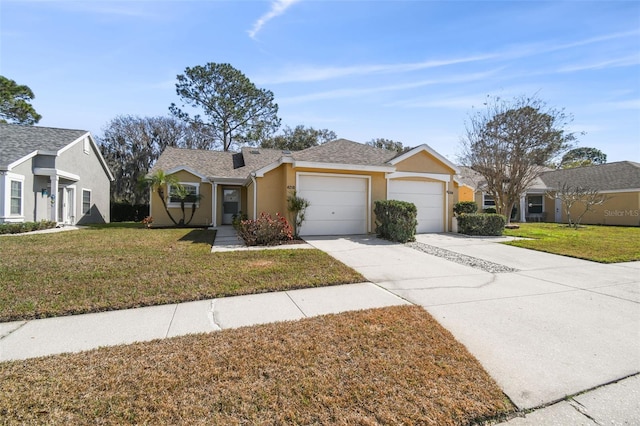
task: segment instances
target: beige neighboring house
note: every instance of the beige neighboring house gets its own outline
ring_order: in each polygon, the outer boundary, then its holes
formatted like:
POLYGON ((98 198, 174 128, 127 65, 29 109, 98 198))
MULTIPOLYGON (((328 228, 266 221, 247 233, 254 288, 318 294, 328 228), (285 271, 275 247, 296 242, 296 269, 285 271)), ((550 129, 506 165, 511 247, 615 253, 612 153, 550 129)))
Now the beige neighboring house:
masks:
MULTIPOLYGON (((594 207, 594 212, 588 212, 583 218, 581 223, 586 224, 611 225, 640 226, 640 164, 629 160, 598 165, 558 170, 548 170, 541 173, 522 197, 512 215, 512 220, 523 222, 551 222, 564 223, 568 221, 561 200, 555 197, 556 192, 565 185, 596 190, 609 198, 604 204, 594 207)), ((474 199, 480 209, 495 207, 492 197, 485 193, 486 183, 478 173, 466 167, 460 167, 460 182, 475 188, 474 199)), ((572 208, 572 217, 576 218, 584 208, 579 203, 572 208)))
MULTIPOLYGON (((414 202, 418 208, 418 233, 447 231, 451 229, 451 213, 453 204, 457 201, 457 183, 454 179, 458 168, 427 145, 422 145, 401 154, 344 139, 340 139, 296 152, 246 147, 237 153, 170 148, 164 151, 150 172, 162 170, 167 174, 176 176, 179 182, 199 198, 191 225, 205 225, 218 226, 232 223, 234 215, 243 213, 253 220, 263 212, 273 215, 279 213, 290 219, 287 210, 287 198, 293 191, 310 202, 300 235, 338 235, 375 233, 374 201, 392 199, 414 202)), ((155 225, 172 225, 156 192, 151 194, 151 212, 155 225)), ((165 189, 169 195, 168 206, 174 218, 182 217, 179 200, 172 196, 174 190, 170 187, 165 189)), ((191 209, 188 204, 187 219, 191 209)))
POLYGON ((7 124, 0 124, 0 222, 26 222, 46 220, 68 225, 110 222, 110 184, 114 179, 91 134, 87 131, 7 124))

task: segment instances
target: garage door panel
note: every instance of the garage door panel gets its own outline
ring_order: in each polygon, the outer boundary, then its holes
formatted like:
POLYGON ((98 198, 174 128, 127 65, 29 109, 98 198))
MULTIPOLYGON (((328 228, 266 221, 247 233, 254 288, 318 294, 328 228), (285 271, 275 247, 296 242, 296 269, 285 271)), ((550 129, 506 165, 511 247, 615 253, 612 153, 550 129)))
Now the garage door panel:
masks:
POLYGON ((444 231, 444 184, 437 182, 394 180, 389 181, 389 189, 388 198, 410 202, 416 206, 417 210, 417 217, 418 225, 416 229, 417 233, 438 232, 444 231))
POLYGON ((298 182, 298 195, 308 200, 310 204, 305 213, 305 220, 301 229, 301 235, 334 235, 361 234, 367 232, 367 184, 368 180, 360 177, 305 175, 299 175, 298 182))
POLYGON ((361 206, 318 206, 316 205, 314 209, 308 208, 305 213, 305 221, 324 220, 336 221, 343 220, 358 220, 362 221, 363 211, 361 206))

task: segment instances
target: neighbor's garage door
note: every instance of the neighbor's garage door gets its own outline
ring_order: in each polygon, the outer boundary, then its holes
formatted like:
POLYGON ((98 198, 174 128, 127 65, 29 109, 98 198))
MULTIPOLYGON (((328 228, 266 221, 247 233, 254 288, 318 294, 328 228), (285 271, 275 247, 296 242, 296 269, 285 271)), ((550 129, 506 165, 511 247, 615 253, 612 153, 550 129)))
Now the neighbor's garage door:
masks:
POLYGON ((388 190, 388 199, 392 199, 410 202, 416 205, 417 211, 417 233, 440 232, 444 232, 444 208, 443 183, 437 182, 417 181, 395 180, 390 180, 388 190))
POLYGON ((308 200, 310 204, 306 211, 300 234, 305 235, 336 235, 363 234, 367 232, 367 179, 354 177, 307 175, 299 175, 297 195, 308 200))

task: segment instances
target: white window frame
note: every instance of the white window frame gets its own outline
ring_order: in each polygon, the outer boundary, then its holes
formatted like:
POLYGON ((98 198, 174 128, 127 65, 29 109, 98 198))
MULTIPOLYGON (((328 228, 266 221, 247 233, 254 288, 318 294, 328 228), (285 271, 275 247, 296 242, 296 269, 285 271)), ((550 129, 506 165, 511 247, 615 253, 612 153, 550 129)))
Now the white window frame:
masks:
POLYGON ((8 192, 7 196, 9 216, 15 218, 24 217, 24 176, 16 177, 12 177, 10 176, 8 180, 9 182, 7 185, 8 192), (20 185, 20 211, 16 213, 10 210, 13 208, 13 184, 14 182, 20 185))
POLYGON ((491 208, 496 208, 496 205, 495 200, 493 196, 489 194, 483 193, 482 196, 483 196, 483 200, 482 204, 483 204, 482 208, 484 209, 491 208), (486 202, 488 201, 489 203, 486 202))
POLYGON ((92 205, 92 190, 90 189, 83 188, 82 191, 81 212, 83 216, 89 216, 91 215, 92 205), (85 210, 85 192, 89 194, 89 206, 88 210, 85 210))
POLYGON ((4 183, 4 209, 0 204, 0 219, 9 222, 17 222, 24 221, 24 211, 25 189, 24 183, 25 179, 23 175, 7 172, 4 176, 0 176, 5 179, 0 179, 0 183, 4 183), (11 212, 12 200, 12 182, 18 182, 20 185, 20 211, 18 215, 11 212))
MULTIPOLYGON (((200 183, 194 182, 178 182, 179 185, 195 187, 195 194, 197 198, 196 203, 196 208, 200 207, 200 198, 199 200, 200 192, 200 183)), ((172 187, 169 183, 167 186, 167 208, 180 208, 181 204, 180 202, 171 202, 171 191, 172 187)), ((191 206, 192 202, 185 202, 185 206, 191 206)))

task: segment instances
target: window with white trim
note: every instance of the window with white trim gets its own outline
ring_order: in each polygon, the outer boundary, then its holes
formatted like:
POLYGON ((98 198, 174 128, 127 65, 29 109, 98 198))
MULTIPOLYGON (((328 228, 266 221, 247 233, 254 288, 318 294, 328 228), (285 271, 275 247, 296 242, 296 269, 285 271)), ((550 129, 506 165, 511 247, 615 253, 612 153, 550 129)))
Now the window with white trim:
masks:
POLYGON ((10 179, 10 215, 15 216, 22 216, 23 206, 23 183, 22 181, 10 179))
POLYGON ((483 193, 483 209, 490 208, 495 208, 495 201, 493 196, 485 193, 483 193))
POLYGON ((197 208, 199 205, 199 183, 194 183, 180 182, 179 185, 169 185, 169 198, 168 207, 180 207, 181 202, 183 199, 186 205, 192 205, 195 201, 197 208))
POLYGON ((91 211, 91 191, 83 188, 82 193, 82 214, 86 215, 90 215, 91 211))

